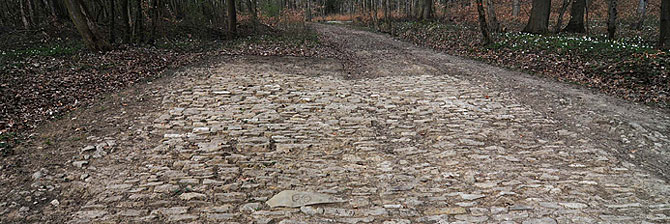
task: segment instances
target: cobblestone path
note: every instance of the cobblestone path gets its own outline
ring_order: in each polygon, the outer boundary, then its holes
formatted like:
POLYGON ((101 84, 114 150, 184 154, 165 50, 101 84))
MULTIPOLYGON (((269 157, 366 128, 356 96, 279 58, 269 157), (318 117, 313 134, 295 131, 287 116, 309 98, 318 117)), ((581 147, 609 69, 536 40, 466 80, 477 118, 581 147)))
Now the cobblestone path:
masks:
MULTIPOLYGON (((617 157, 611 149, 600 147, 598 140, 566 129, 558 120, 539 112, 512 95, 451 74, 448 69, 429 62, 445 56, 376 36, 392 44, 380 50, 351 51, 354 65, 356 58, 378 60, 380 64, 360 66, 355 71, 366 74, 384 73, 375 78, 347 79, 341 67, 328 61, 318 64, 301 64, 301 58, 270 63, 271 59, 241 59, 224 62, 207 71, 201 78, 185 80, 177 87, 165 90, 160 109, 137 121, 143 127, 134 132, 137 136, 159 136, 160 140, 143 147, 122 144, 106 157, 90 160, 90 164, 76 164, 88 169, 87 179, 89 196, 84 206, 72 214, 71 223, 129 222, 258 223, 635 223, 670 223, 670 187, 663 179, 617 157), (265 202, 284 189, 322 193, 344 200, 337 203, 314 205, 297 208, 270 208, 265 202), (311 70, 303 75, 301 69, 311 70)), ((341 28, 320 28, 325 33, 341 39, 358 38, 351 33, 336 34, 341 28)), ((667 148, 667 136, 660 134, 658 147, 667 148)), ((105 140, 112 146, 121 141, 105 140)))

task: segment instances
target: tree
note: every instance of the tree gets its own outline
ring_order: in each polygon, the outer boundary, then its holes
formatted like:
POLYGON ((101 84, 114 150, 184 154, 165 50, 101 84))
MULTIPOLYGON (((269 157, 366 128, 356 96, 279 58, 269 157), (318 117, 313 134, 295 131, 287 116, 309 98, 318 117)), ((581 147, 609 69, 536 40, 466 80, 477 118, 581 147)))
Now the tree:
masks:
POLYGON ((151 37, 150 42, 153 43, 154 43, 157 38, 157 29, 159 21, 159 0, 153 0, 153 4, 151 8, 150 7, 151 11, 151 37))
POLYGON ((144 29, 143 25, 144 17, 141 1, 142 0, 135 0, 136 12, 135 23, 134 27, 135 29, 135 33, 137 42, 141 43, 144 42, 144 29))
POLYGON ((616 8, 617 2, 617 0, 609 0, 608 11, 608 18, 607 27, 608 35, 608 39, 613 40, 614 40, 616 31, 617 10, 616 8))
POLYGON ((306 7, 305 12, 305 20, 309 22, 311 22, 312 18, 311 12, 311 8, 310 1, 312 0, 307 0, 305 1, 306 6, 304 7, 306 7))
POLYGON ((548 32, 548 25, 551 6, 551 0, 533 0, 532 6, 531 13, 528 23, 524 29, 523 32, 539 34, 546 33, 548 32))
POLYGON ((25 29, 29 29, 31 26, 31 24, 28 16, 26 12, 24 7, 25 3, 24 0, 22 0, 19 2, 20 8, 21 18, 25 29))
POLYGON ((390 17, 389 12, 390 14, 389 0, 382 0, 382 4, 384 20, 384 24, 386 25, 385 29, 386 29, 389 31, 391 31, 391 24, 390 17))
POLYGON ((103 37, 99 32, 96 24, 91 20, 90 15, 87 9, 81 0, 63 0, 68 10, 71 19, 76 28, 82 37, 85 44, 90 50, 99 51, 104 51, 111 50, 111 46, 103 37))
POLYGON ((521 6, 520 0, 514 0, 513 3, 513 17, 517 17, 519 16, 520 8, 520 4, 521 6))
POLYGON ((584 33, 585 31, 584 16, 586 5, 586 0, 574 0, 572 4, 571 11, 570 16, 571 14, 571 17, 569 21, 567 26, 563 29, 564 32, 577 33, 584 33))
POLYGON ((432 19, 433 14, 432 11, 433 1, 431 0, 417 0, 416 4, 415 5, 415 15, 416 19, 423 20, 427 20, 432 19))
POLYGON ((247 0, 248 7, 249 9, 249 13, 251 14, 252 24, 253 28, 256 29, 258 25, 257 5, 257 1, 255 0, 247 0))
POLYGON ((562 27, 563 17, 566 11, 569 4, 570 4, 570 0, 563 0, 563 3, 559 11, 559 15, 556 26, 554 30, 555 33, 561 32, 560 31, 562 27))
POLYGON ((486 0, 487 7, 488 21, 489 28, 491 32, 500 32, 501 28, 496 16, 494 3, 493 0, 486 0))
POLYGON ((121 15, 123 20, 125 31, 123 35, 124 41, 126 43, 130 43, 131 39, 132 30, 131 17, 131 12, 129 6, 129 1, 131 0, 121 0, 121 15))
POLYGON ((648 0, 639 0, 639 3, 637 11, 638 15, 638 22, 632 27, 637 30, 641 30, 644 24, 644 22, 646 14, 646 9, 648 4, 648 0))
POLYGON ((115 9, 115 0, 109 0, 110 10, 110 26, 109 31, 110 38, 109 36, 110 42, 110 43, 114 43, 116 38, 115 33, 116 35, 115 24, 115 16, 116 18, 115 9))
POLYGON ((228 30, 231 34, 232 36, 236 36, 237 34, 236 25, 237 27, 237 17, 236 13, 235 0, 227 0, 228 10, 228 30))
POLYGON ((478 14, 478 18, 482 35, 483 40, 482 41, 483 45, 487 45, 491 43, 492 43, 492 39, 489 33, 489 29, 488 29, 482 0, 476 0, 478 14))
POLYGON ((661 4, 660 23, 660 34, 658 46, 662 49, 670 49, 670 0, 662 0, 661 4))

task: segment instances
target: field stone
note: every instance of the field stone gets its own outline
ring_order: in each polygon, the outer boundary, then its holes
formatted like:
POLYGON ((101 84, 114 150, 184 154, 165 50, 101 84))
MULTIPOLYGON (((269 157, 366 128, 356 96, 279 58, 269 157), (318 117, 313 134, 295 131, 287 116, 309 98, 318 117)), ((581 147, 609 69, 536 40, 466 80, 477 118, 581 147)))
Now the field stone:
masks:
POLYGON ((317 215, 318 214, 322 214, 325 212, 323 208, 316 208, 309 206, 302 206, 301 208, 300 206, 300 211, 305 214, 311 216, 317 215))
POLYGON ((266 202, 271 208, 280 207, 287 207, 296 208, 308 205, 324 204, 333 203, 338 203, 345 202, 341 199, 339 199, 326 194, 311 192, 288 190, 284 190, 274 196, 266 202))
POLYGON ((241 206, 240 207, 240 212, 247 213, 252 213, 261 209, 262 205, 259 203, 248 203, 241 206))
POLYGON ((425 212, 423 213, 426 215, 450 215, 463 214, 467 213, 467 210, 465 208, 459 207, 448 207, 444 208, 437 208, 429 209, 425 212))
POLYGON ((78 161, 72 162, 73 165, 78 168, 83 168, 86 164, 87 166, 89 162, 85 160, 81 161, 78 161))
POLYGON ((37 180, 43 177, 44 175, 42 171, 38 171, 32 174, 32 178, 33 180, 37 180))
POLYGON ((485 197, 485 195, 479 194, 467 194, 463 193, 459 195, 461 196, 460 197, 465 200, 474 200, 485 197))
POLYGON ((185 200, 199 199, 203 199, 206 198, 206 195, 201 193, 191 192, 187 192, 189 193, 184 193, 179 196, 180 199, 185 200))
POLYGON ((556 224, 557 222, 553 218, 545 217, 543 218, 530 219, 522 222, 522 224, 556 224))

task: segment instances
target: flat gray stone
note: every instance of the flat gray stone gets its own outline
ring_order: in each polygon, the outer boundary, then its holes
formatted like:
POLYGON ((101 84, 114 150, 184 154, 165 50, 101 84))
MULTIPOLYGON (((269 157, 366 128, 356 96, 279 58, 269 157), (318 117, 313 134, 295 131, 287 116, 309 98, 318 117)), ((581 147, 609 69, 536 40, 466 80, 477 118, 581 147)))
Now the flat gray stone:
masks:
POLYGON ((556 220, 552 219, 554 218, 545 217, 544 218, 540 218, 530 219, 522 222, 522 224, 557 224, 556 220))
POLYGON ((302 206, 319 204, 338 203, 345 202, 341 199, 339 199, 326 194, 317 193, 313 192, 309 192, 289 190, 286 190, 281 192, 274 196, 266 202, 271 208, 280 207, 286 207, 297 208, 302 206))
POLYGON ((481 194, 469 194, 461 193, 460 196, 462 199, 467 200, 474 200, 485 197, 485 195, 481 194))
POLYGON ((184 193, 179 196, 180 199, 185 200, 199 199, 203 199, 206 198, 206 195, 201 193, 191 192, 187 192, 189 193, 184 193))

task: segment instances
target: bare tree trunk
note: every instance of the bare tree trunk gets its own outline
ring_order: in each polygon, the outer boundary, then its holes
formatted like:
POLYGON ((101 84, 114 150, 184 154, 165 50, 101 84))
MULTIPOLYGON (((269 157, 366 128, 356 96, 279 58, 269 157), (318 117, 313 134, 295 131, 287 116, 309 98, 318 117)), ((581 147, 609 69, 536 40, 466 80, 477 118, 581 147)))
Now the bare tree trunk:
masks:
POLYGON ((124 42, 126 43, 130 43, 131 39, 132 29, 131 17, 131 13, 129 9, 129 0, 121 0, 121 13, 125 30, 124 35, 124 42))
POLYGON ((584 22, 585 32, 588 34, 590 28, 589 27, 589 6, 590 0, 585 0, 585 2, 586 2, 584 11, 585 15, 584 22))
POLYGON ((489 28, 491 32, 500 32, 500 25, 497 19, 495 11, 495 8, 493 0, 486 0, 487 7, 488 21, 489 28))
POLYGON ((137 42, 141 43, 144 42, 144 29, 143 25, 144 19, 143 11, 142 7, 141 0, 135 0, 136 6, 137 12, 136 10, 135 24, 134 29, 135 27, 135 31, 137 42))
POLYGON ((492 43, 492 39, 489 33, 489 29, 488 29, 482 0, 476 0, 478 14, 478 18, 483 39, 482 42, 483 45, 487 45, 492 43))
POLYGON ((110 8, 110 29, 109 27, 110 43, 114 44, 113 43, 115 42, 116 36, 115 37, 116 29, 115 21, 116 15, 115 11, 116 9, 115 4, 115 0, 109 0, 110 8))
POLYGON ((311 22, 312 18, 311 11, 311 3, 310 5, 311 0, 306 0, 306 5, 305 16, 305 20, 309 22, 311 22))
POLYGON ((417 0, 415 6, 414 5, 415 17, 419 20, 427 20, 432 19, 433 13, 432 14, 432 9, 433 1, 431 0, 417 0))
POLYGON ((520 0, 514 0, 513 3, 513 17, 517 17, 519 16, 520 8, 520 4, 521 6, 520 0))
POLYGON ((32 0, 25 0, 27 1, 26 3, 29 17, 28 18, 30 22, 30 24, 34 25, 36 24, 38 20, 36 18, 35 14, 32 0))
POLYGON ((20 9, 21 19, 23 23, 25 29, 30 29, 31 25, 28 18, 26 13, 25 10, 25 2, 26 1, 22 0, 20 2, 19 0, 20 9))
POLYGON ((648 4, 648 0, 639 0, 639 3, 637 11, 638 15, 638 22, 634 25, 634 29, 639 30, 641 30, 644 24, 644 22, 646 14, 646 9, 648 4))
POLYGON ((617 11, 616 6, 617 8, 617 0, 609 0, 608 11, 608 20, 607 24, 608 38, 610 40, 614 40, 615 38, 616 29, 617 11))
POLYGON ((235 0, 227 0, 228 10, 228 29, 231 35, 234 37, 237 35, 237 29, 236 31, 237 21, 237 17, 236 13, 235 0))
MULTIPOLYGON (((0 13, 3 13, 0 16, 0 26, 5 26, 7 23, 7 25, 11 23, 9 19, 11 17, 6 14, 8 14, 7 9, 6 10, 2 4, 0 4, 0 13)), ((5 3, 6 5, 6 2, 5 3)))
POLYGON ((523 31, 529 33, 540 34, 548 32, 548 24, 551 6, 551 0, 533 0, 532 8, 530 17, 528 23, 523 31))
POLYGON ((562 27, 563 17, 570 3, 570 0, 563 0, 563 3, 559 11, 559 15, 558 20, 556 26, 554 30, 555 33, 559 33, 562 27))
POLYGON ((374 25, 376 30, 380 30, 378 15, 378 13, 377 0, 371 0, 371 11, 373 18, 374 25))
POLYGON ((153 44, 156 41, 157 37, 157 29, 159 25, 159 4, 160 6, 159 0, 152 0, 153 5, 151 8, 151 18, 152 22, 151 34, 151 38, 150 42, 153 44))
POLYGON ((658 46, 662 49, 670 49, 670 0, 662 0, 661 4, 660 21, 660 34, 658 46))
POLYGON ((391 21, 389 17, 389 0, 382 0, 382 8, 384 11, 384 23, 386 26, 384 27, 390 34, 391 30, 391 21))
POLYGON ((249 11, 249 12, 251 15, 252 25, 254 30, 256 30, 258 25, 258 21, 256 4, 256 0, 247 0, 249 11))
POLYGON ((42 0, 43 3, 47 9, 49 13, 49 17, 51 17, 52 23, 56 23, 58 21, 58 17, 57 15, 52 1, 46 0, 42 0))
POLYGON ((571 14, 571 17, 567 25, 563 30, 564 32, 577 33, 584 33, 585 31, 585 26, 584 19, 586 4, 586 0, 574 0, 572 4, 571 11, 570 16, 571 14))
POLYGON ((424 7, 423 19, 428 20, 433 18, 434 16, 434 12, 433 8, 434 4, 433 0, 424 0, 426 1, 424 7))
POLYGON ((98 31, 95 23, 91 19, 87 9, 81 0, 64 0, 72 21, 79 32, 86 46, 90 49, 96 51, 104 51, 111 50, 111 46, 102 36, 98 31))

